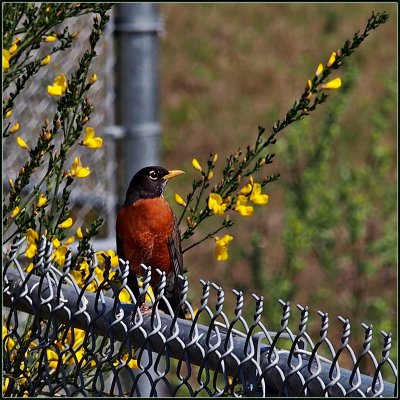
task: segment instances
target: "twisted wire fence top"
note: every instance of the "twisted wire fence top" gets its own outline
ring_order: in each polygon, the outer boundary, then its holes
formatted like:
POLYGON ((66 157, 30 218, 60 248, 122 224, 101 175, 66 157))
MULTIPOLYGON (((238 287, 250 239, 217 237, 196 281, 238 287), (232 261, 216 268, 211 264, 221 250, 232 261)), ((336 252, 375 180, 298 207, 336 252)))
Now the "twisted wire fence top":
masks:
POLYGON ((150 287, 151 269, 143 266, 142 288, 137 304, 127 285, 129 264, 121 260, 118 267, 112 266, 109 256, 101 264, 94 253, 88 261, 88 270, 84 273, 72 269, 72 253, 68 254, 62 271, 54 265, 52 243, 42 236, 35 265, 27 271, 22 254, 25 248, 25 238, 17 237, 4 257, 3 282, 3 371, 3 395, 8 396, 24 395, 93 396, 123 395, 136 396, 327 396, 390 397, 397 393, 397 369, 390 357, 392 335, 383 331, 374 337, 372 325, 363 324, 362 352, 357 352, 350 346, 351 326, 349 320, 339 316, 342 332, 339 346, 335 346, 329 336, 331 322, 327 313, 319 311, 319 338, 312 338, 309 332, 309 309, 300 305, 293 309, 289 303, 281 300, 282 316, 277 332, 271 332, 263 322, 264 298, 253 294, 255 311, 251 322, 242 316, 245 305, 243 292, 232 290, 236 302, 231 319, 225 309, 225 291, 219 285, 201 280, 202 291, 199 310, 194 310, 187 299, 189 284, 185 277, 181 278, 182 297, 178 308, 185 307, 188 316, 186 320, 177 318, 177 312, 171 316, 158 311, 158 304, 164 300, 165 274, 160 274, 160 283, 154 293, 150 287), (372 340, 383 341, 381 355, 374 354, 371 350, 372 340), (288 326, 294 320, 299 329, 293 330, 288 326), (365 365, 370 365, 370 376, 365 374, 365 365), (342 367, 343 362, 351 366, 346 369, 342 367), (139 307, 143 300, 145 307, 139 307))

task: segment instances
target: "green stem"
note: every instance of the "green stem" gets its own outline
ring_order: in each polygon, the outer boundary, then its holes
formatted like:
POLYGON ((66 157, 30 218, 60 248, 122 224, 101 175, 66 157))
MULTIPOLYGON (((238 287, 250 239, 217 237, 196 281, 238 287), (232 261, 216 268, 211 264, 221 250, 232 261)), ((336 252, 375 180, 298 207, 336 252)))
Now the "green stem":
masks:
POLYGON ((178 221, 178 226, 179 226, 189 206, 189 205, 193 199, 194 194, 197 189, 197 185, 187 197, 187 201, 185 206, 178 221))
POLYGON ((203 176, 203 179, 200 191, 201 192, 197 195, 196 202, 195 206, 193 210, 193 215, 195 215, 197 211, 202 195, 202 194, 204 191, 206 183, 207 183, 206 176, 203 176))
POLYGON ((226 227, 227 226, 223 225, 217 229, 213 232, 208 234, 200 240, 194 243, 183 250, 182 253, 184 253, 194 247, 198 245, 212 237, 217 233, 222 230, 226 228, 226 227))

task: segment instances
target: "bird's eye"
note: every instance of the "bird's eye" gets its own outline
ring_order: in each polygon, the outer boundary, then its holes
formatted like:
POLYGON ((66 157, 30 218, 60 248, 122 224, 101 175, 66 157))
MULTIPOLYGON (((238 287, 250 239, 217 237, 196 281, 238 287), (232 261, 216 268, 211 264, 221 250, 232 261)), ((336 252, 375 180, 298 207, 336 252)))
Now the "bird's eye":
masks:
POLYGON ((150 179, 155 180, 159 179, 158 178, 158 175, 156 171, 153 170, 149 172, 149 175, 150 179))

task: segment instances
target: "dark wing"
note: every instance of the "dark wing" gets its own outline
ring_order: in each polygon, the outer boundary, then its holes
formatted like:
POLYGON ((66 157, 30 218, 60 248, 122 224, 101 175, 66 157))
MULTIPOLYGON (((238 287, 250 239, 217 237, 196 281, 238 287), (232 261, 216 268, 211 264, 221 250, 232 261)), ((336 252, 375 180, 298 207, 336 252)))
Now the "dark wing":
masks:
MULTIPOLYGON (((173 310, 175 310, 178 305, 180 301, 181 285, 178 275, 184 276, 184 272, 183 257, 182 253, 181 244, 180 232, 175 215, 174 217, 174 227, 171 234, 168 239, 168 246, 171 263, 171 269, 167 277, 167 283, 166 288, 165 295, 170 303, 173 310)), ((180 318, 184 316, 182 309, 179 314, 180 318)))

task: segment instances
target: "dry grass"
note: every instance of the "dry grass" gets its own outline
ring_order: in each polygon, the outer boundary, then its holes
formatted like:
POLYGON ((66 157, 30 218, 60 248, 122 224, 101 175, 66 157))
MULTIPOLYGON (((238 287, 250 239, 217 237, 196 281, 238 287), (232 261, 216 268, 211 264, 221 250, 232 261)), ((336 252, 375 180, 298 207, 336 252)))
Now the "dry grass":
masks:
MULTIPOLYGON (((389 21, 372 34, 351 59, 360 70, 353 96, 342 118, 344 124, 349 123, 349 133, 347 143, 341 143, 340 151, 351 159, 363 161, 363 152, 370 143, 369 123, 374 110, 379 107, 387 78, 397 73, 397 5, 388 3, 320 4, 211 4, 191 4, 165 3, 160 7, 165 19, 166 32, 162 38, 162 110, 164 163, 167 167, 186 169, 187 175, 170 184, 168 197, 171 201, 174 190, 184 194, 189 191, 194 171, 190 164, 193 156, 204 162, 210 153, 219 153, 221 167, 226 156, 239 147, 243 148, 255 140, 258 125, 269 128, 276 119, 282 117, 302 91, 307 79, 313 76, 319 62, 325 63, 331 52, 342 46, 346 39, 351 39, 356 31, 363 29, 372 11, 387 11, 390 15, 389 21)), ((225 288, 246 288, 245 297, 248 301, 254 285, 245 257, 251 250, 250 237, 253 232, 260 232, 267 269, 282 263, 283 253, 281 242, 283 203, 282 186, 279 181, 269 185, 270 204, 251 219, 241 218, 233 228, 236 246, 232 246, 230 261, 219 264, 213 257, 214 242, 209 241, 185 254, 185 261, 189 268, 189 278, 196 288, 199 278, 215 281, 225 288)), ((301 289, 293 301, 309 305, 314 285, 323 285, 326 278, 314 265, 310 258, 310 265, 297 279, 301 289)), ((284 154, 278 154, 269 173, 280 171, 282 180, 286 180, 284 154)), ((385 140, 393 145, 393 182, 395 182, 396 160, 396 135, 393 130, 385 140)), ((324 105, 311 117, 317 130, 324 112, 324 105)), ((322 309, 334 309, 330 298, 319 300, 318 307, 322 309)), ((396 110, 392 109, 392 126, 396 126, 396 110)), ((267 301, 277 302, 265 293, 267 301)), ((280 140, 290 133, 288 129, 280 140)), ((393 295, 396 289, 392 283, 393 295)))

